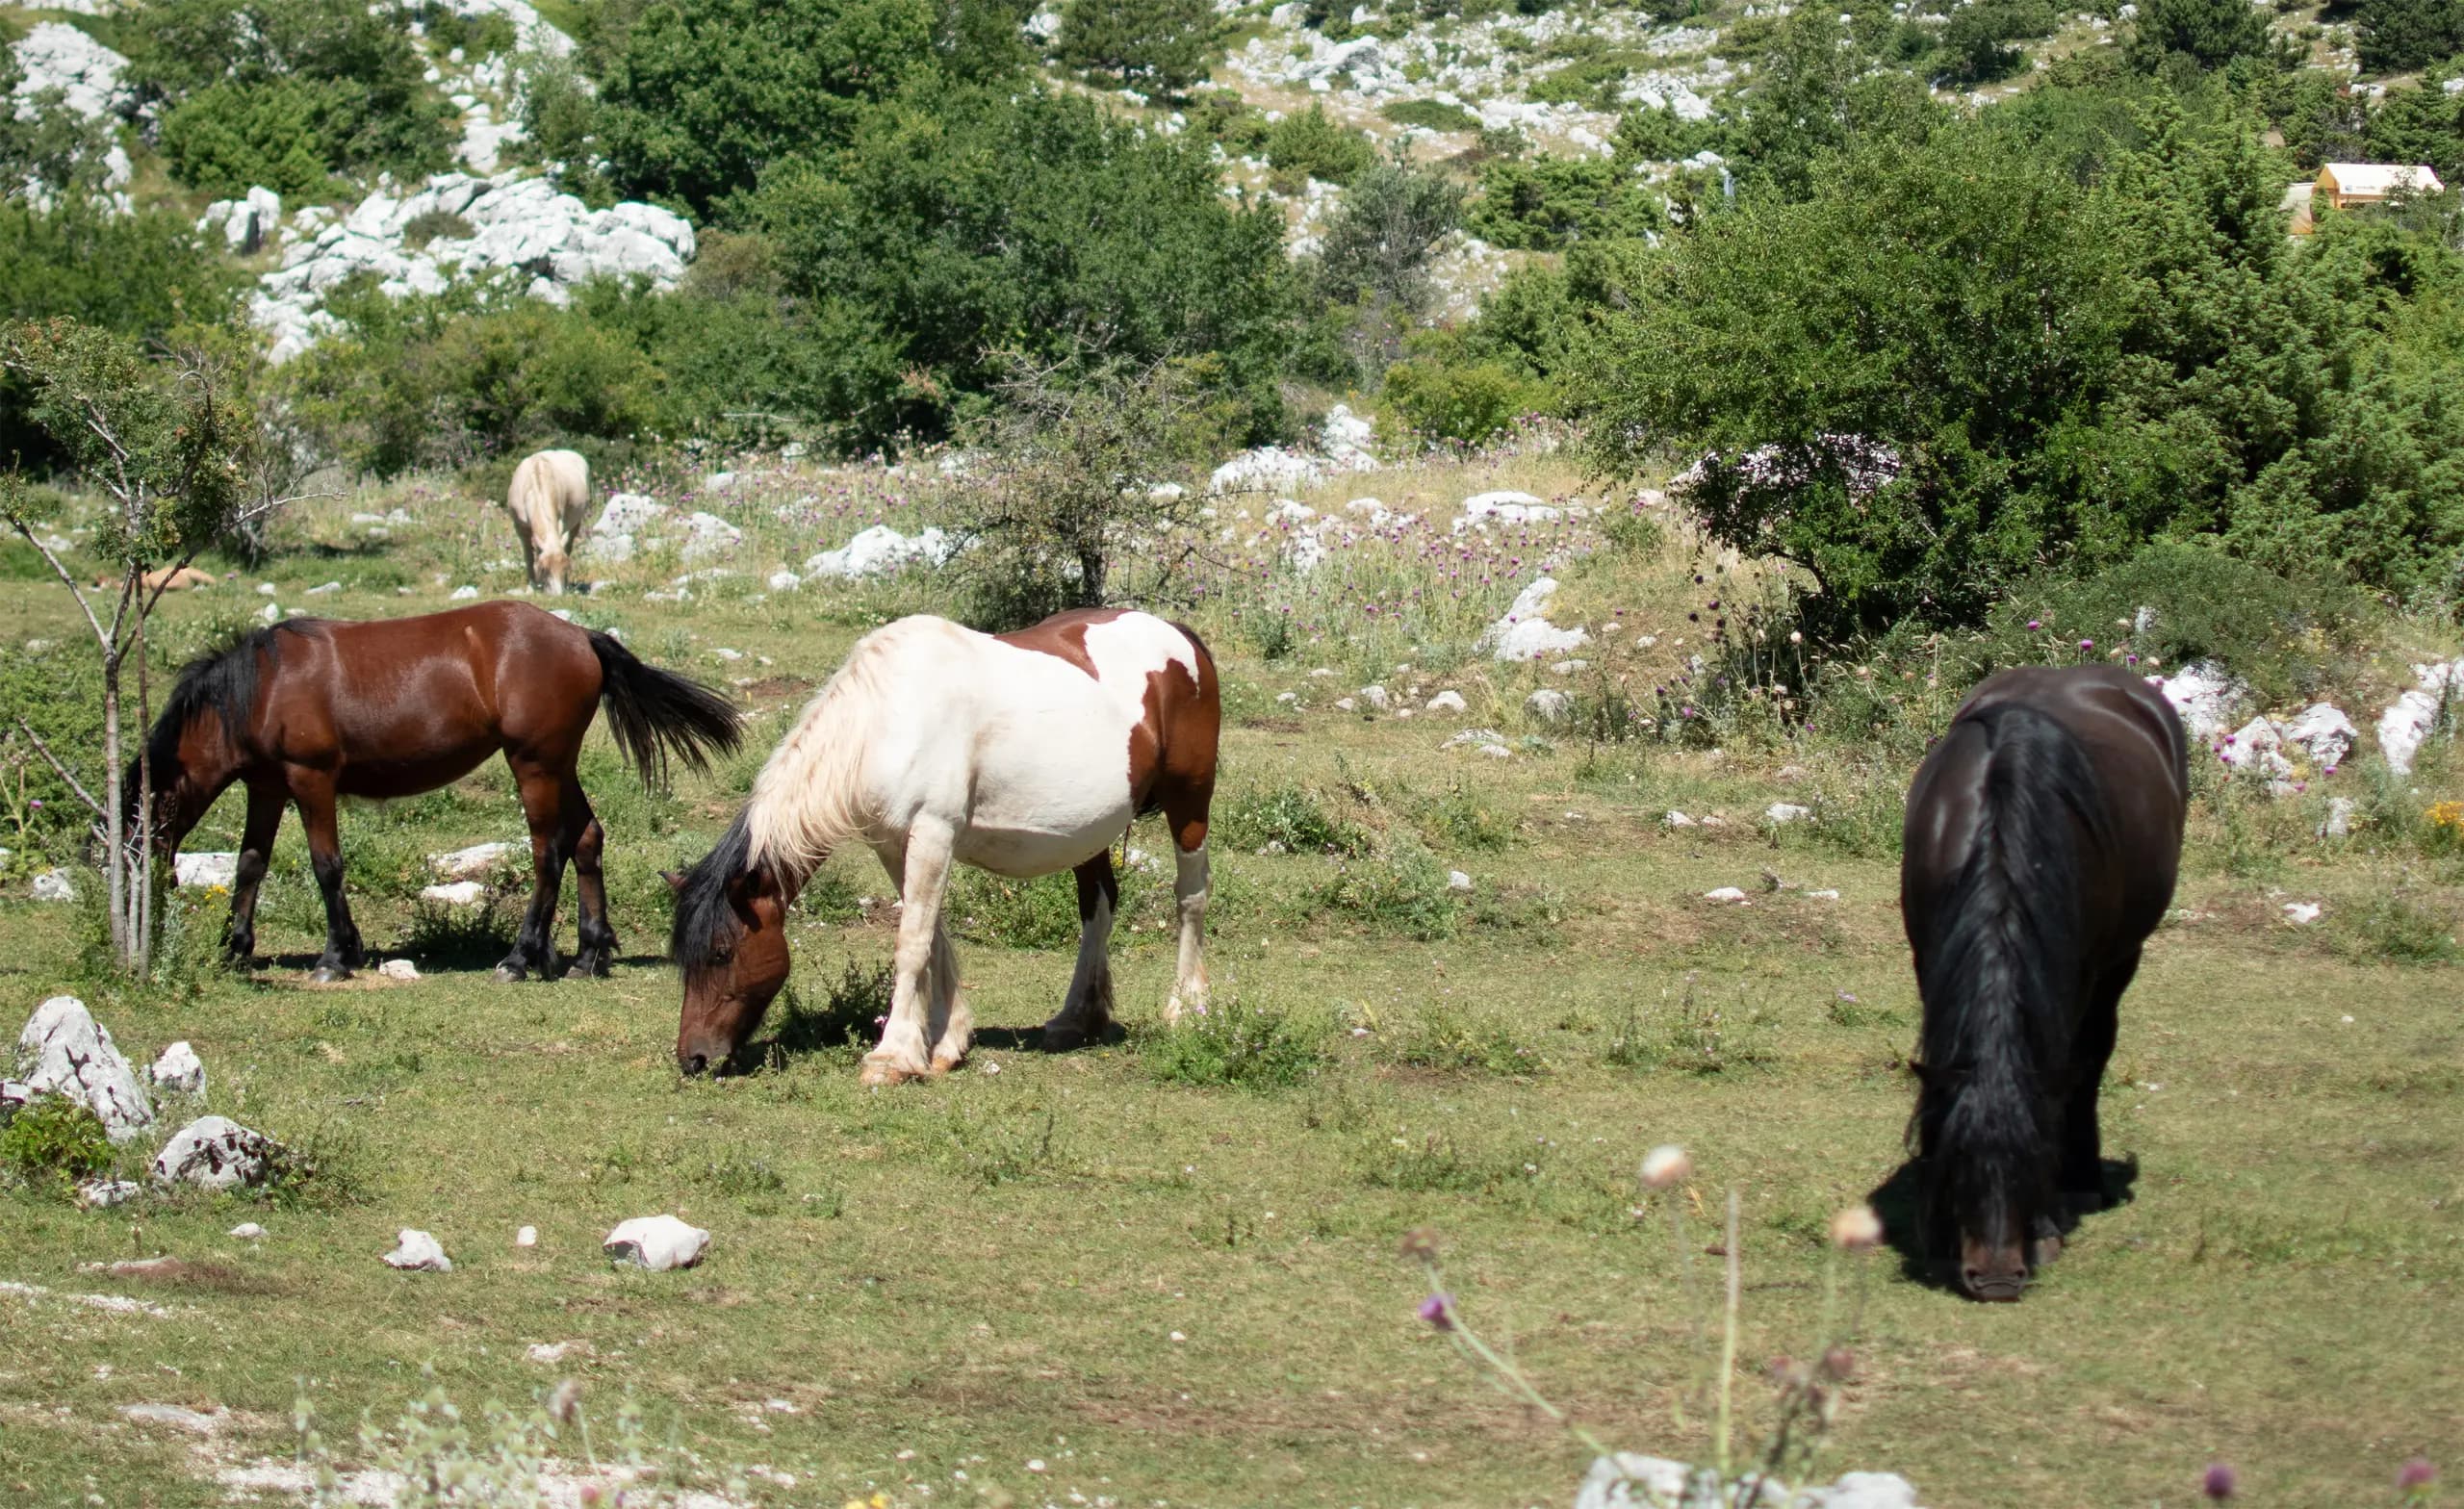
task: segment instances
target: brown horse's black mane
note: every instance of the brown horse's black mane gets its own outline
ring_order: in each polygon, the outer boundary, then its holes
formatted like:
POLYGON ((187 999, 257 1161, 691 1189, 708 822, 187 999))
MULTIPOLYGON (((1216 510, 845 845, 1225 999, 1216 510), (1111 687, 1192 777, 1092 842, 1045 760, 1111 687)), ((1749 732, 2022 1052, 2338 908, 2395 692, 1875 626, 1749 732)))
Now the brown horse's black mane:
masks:
POLYGON ((2110 805, 2082 746, 2060 722, 2015 701, 1986 705, 1963 716, 1986 734, 1984 796, 1975 842, 1960 874, 1936 894, 1928 910, 1932 937, 1922 952, 1923 1083, 1911 1134, 1928 1158, 1928 1205, 1937 1216, 2012 1198, 2033 1207, 2050 1187, 2062 1112, 2054 1084, 2071 1055, 2072 1001, 2084 968, 2080 829, 2098 844, 2111 842, 2110 805))
POLYGON ((749 813, 741 812, 715 847, 687 872, 677 891, 670 946, 672 958, 687 975, 715 963, 715 944, 736 923, 728 894, 729 885, 751 868, 749 813))
MULTIPOLYGON (((146 754, 159 788, 177 764, 180 740, 191 723, 202 713, 214 712, 228 735, 235 738, 252 716, 260 690, 261 673, 279 659, 281 636, 313 630, 321 621, 297 618, 245 632, 227 645, 199 653, 183 666, 147 737, 146 754)), ((133 763, 129 790, 135 788, 133 763)))

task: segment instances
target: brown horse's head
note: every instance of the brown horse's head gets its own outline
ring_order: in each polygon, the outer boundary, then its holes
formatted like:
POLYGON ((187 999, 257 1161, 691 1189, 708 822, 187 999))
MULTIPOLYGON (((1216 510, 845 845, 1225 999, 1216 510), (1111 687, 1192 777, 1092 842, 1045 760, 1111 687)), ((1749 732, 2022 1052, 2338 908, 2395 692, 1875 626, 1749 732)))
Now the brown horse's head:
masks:
POLYGON ((194 828, 244 764, 241 734, 253 721, 261 684, 261 657, 271 653, 279 628, 255 629, 225 650, 205 652, 184 667, 145 740, 142 771, 138 758, 130 758, 123 774, 122 818, 133 830, 139 811, 141 774, 149 778, 154 799, 151 813, 156 846, 168 853, 194 828))
POLYGON ((1938 1065, 1919 1069, 1921 1087, 1915 1123, 1922 1156, 1921 1193, 1928 1246, 1948 1265, 1962 1293, 1984 1302, 2009 1302, 2020 1299, 2036 1267, 2059 1255, 2061 1208, 2054 1188, 2054 1155, 2043 1126, 2057 1109, 1995 1074, 1980 1079, 1973 1070, 1947 1070, 1938 1065))
POLYGON ((719 845, 684 876, 667 876, 677 897, 671 951, 682 973, 683 996, 676 1052, 679 1068, 688 1075, 722 1068, 735 1061, 789 976, 791 962, 783 926, 792 896, 770 868, 751 864, 745 824, 740 819, 719 845))

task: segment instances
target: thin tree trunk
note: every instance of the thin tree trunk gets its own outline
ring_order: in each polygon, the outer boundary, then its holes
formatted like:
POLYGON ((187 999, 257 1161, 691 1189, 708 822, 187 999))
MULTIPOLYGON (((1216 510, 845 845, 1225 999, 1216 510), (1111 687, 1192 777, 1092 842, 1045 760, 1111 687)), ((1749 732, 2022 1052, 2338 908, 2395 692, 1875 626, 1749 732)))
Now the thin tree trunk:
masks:
POLYGON ((114 647, 107 646, 104 660, 104 727, 106 862, 110 934, 114 955, 123 965, 131 959, 127 924, 124 859, 127 834, 124 820, 125 785, 121 756, 119 688, 120 659, 114 647))
POLYGON ((132 964, 140 974, 149 971, 155 932, 155 889, 151 844, 154 811, 152 771, 150 761, 150 692, 145 637, 148 617, 141 566, 131 568, 139 608, 134 627, 133 647, 138 672, 139 797, 135 848, 130 859, 137 921, 137 941, 132 964))

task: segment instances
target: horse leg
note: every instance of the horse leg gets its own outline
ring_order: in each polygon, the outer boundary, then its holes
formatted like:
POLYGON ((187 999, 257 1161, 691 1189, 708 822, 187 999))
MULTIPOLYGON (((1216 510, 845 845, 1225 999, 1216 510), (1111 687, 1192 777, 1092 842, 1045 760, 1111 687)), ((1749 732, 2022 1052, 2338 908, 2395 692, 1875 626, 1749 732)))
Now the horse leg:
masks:
POLYGON ((329 982, 346 979, 364 960, 364 949, 343 890, 344 865, 340 853, 334 779, 329 772, 293 766, 289 783, 299 811, 310 854, 312 868, 322 896, 328 926, 325 948, 312 972, 312 980, 329 982))
POLYGON ((2142 955, 2137 949, 2096 981, 2071 1050, 2069 1096, 2065 1108, 2064 1139, 2057 1187, 2073 1216, 2103 1209, 2101 1147, 2098 1111, 2101 1084, 2117 1040, 2118 1001, 2135 976, 2142 955))
POLYGON ((1165 1010, 1168 1024, 1176 1022, 1186 1010, 1205 1015, 1211 1002, 1203 957, 1204 920, 1210 893, 1210 863, 1206 844, 1208 822, 1205 793, 1189 805, 1167 801, 1167 817, 1175 840, 1175 891, 1179 936, 1175 985, 1165 1010))
POLYGON ((869 1086, 898 1084, 930 1073, 925 1001, 955 836, 947 825, 923 817, 911 826, 903 851, 900 889, 903 900, 895 956, 895 980, 892 1007, 879 1045, 865 1056, 860 1083, 869 1086))
POLYGON ((1083 934, 1073 976, 1060 1011, 1041 1029, 1040 1045, 1045 1051, 1068 1051, 1099 1037, 1112 1016, 1114 997, 1108 947, 1118 901, 1118 883, 1108 848, 1073 869, 1083 934))
POLYGON ((933 1044, 932 1069, 935 1074, 949 1072, 963 1061, 971 1046, 973 1025, 971 1009, 965 998, 945 919, 937 916, 932 953, 927 974, 929 988, 928 1036, 933 1044))
POLYGON ((495 970, 500 981, 519 982, 534 969, 541 980, 554 978, 557 962, 552 942, 552 931, 569 847, 562 804, 564 780, 531 762, 507 758, 513 767, 529 831, 534 861, 534 891, 512 951, 495 970))
POLYGON ((602 859, 604 832, 576 777, 568 779, 562 800, 566 828, 566 845, 574 859, 579 906, 579 947, 569 973, 582 978, 606 977, 618 944, 608 920, 602 859))
POLYGON ((244 970, 253 960, 255 940, 254 918, 260 889, 283 810, 284 793, 278 784, 270 781, 249 784, 243 839, 236 864, 227 944, 229 962, 244 970))

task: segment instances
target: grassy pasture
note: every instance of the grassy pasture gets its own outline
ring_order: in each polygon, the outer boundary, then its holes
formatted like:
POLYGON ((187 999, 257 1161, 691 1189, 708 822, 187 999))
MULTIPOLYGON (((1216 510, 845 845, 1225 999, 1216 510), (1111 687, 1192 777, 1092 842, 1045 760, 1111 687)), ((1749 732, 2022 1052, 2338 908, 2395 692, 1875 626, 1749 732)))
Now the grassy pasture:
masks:
MULTIPOLYGON (((80 992, 136 1059, 186 1037, 210 1066, 208 1108, 316 1150, 327 1172, 291 1202, 184 1199, 96 1214, 22 1194, 0 1202, 0 1280, 145 1299, 160 1315, 0 1295, 0 1502, 177 1507, 227 1502, 217 1465, 290 1453, 292 1405, 304 1389, 330 1438, 397 1415, 432 1374, 465 1409, 578 1378, 597 1410, 631 1393, 654 1429, 710 1467, 764 1465, 748 1496, 761 1505, 978 1503, 1516 1505, 1566 1502, 1585 1461, 1558 1430, 1494 1392, 1420 1321, 1401 1234, 1433 1228, 1462 1310, 1592 1430, 1631 1450, 1707 1453, 1696 1315, 1656 1204, 1636 1217, 1635 1161, 1656 1142, 1692 1150, 1687 1230, 1699 1267, 1725 1189, 1743 1197, 1746 1433, 1766 1418, 1762 1362, 1818 1345, 1828 1216, 1884 1186, 1899 1164, 1915 1018, 1888 842, 1907 765, 1895 751, 1773 742, 1600 743, 1522 720, 1525 690, 1580 680, 1467 659, 1469 632, 1513 594, 1505 556, 1556 562, 1570 622, 1626 618, 1630 671, 1675 663, 1704 569, 1677 533, 1607 550, 1576 528, 1487 544, 1367 543, 1299 584, 1251 544, 1195 617, 1225 664, 1230 703, 1211 957, 1219 1000, 1267 1040, 1210 1059, 1156 1024, 1172 966, 1162 879, 1133 874, 1116 946, 1124 1035, 1066 1057, 1032 1048, 1070 972, 1068 881, 962 889, 960 949, 984 1033, 969 1067, 936 1086, 863 1092, 834 1024, 868 1020, 891 937, 877 868, 834 860, 802 907, 795 1006, 760 1073, 680 1083, 658 867, 699 853, 791 711, 871 622, 930 602, 922 583, 764 595, 768 567, 924 505, 877 476, 714 504, 748 528, 747 572, 669 601, 676 562, 639 561, 571 609, 664 663, 748 684, 757 752, 664 798, 644 793, 598 737, 583 775, 603 816, 623 961, 609 982, 500 986, 488 976, 527 885, 476 924, 415 906, 424 854, 521 831, 500 768, 432 797, 345 815, 354 905, 372 946, 419 962, 422 981, 305 985, 321 926, 295 825, 287 825, 259 921, 264 972, 126 996, 80 973, 73 908, 0 906, 0 1003, 80 992), (596 1245, 617 1219, 668 1210, 716 1233, 701 1268, 659 1276, 609 1270, 596 1245), (1329 706, 1363 680, 1463 691, 1469 719, 1361 717, 1329 706), (457 1271, 401 1276, 376 1261, 401 1225, 434 1231, 457 1271), (210 1440, 122 1418, 138 1401, 231 1412, 210 1440), (167 1281, 80 1274, 79 1265, 165 1252, 191 1266, 167 1281), (1382 607, 1466 568, 1497 577, 1446 606, 1382 607), (1440 747, 1460 722, 1501 728, 1511 758, 1440 747), (1813 806, 1815 822, 1770 831, 1759 814, 1778 799, 1813 806), (1668 830, 1673 807, 1727 825, 1668 830)), ((2233 1460, 2252 1502, 2373 1502, 2415 1451, 2453 1465, 2464 1443, 2464 1025, 2448 947, 2464 872, 2390 819, 2335 847, 2310 837, 2326 791, 2262 806, 2203 777, 2188 879, 2125 1008, 2104 1122, 2123 1205, 2096 1217, 2022 1305, 1966 1305, 1877 1253, 1848 1396, 1825 1464, 1903 1471, 1933 1505, 2189 1503, 2207 1460, 2233 1460), (2285 899, 2326 904, 2311 929, 2280 919, 2285 899)), ((494 509, 435 491, 388 495, 422 522, 372 540, 341 499, 286 522, 270 564, 167 608, 174 630, 283 603, 350 618, 436 608, 453 584, 511 588, 511 542, 494 509)), ((1355 479, 1393 504, 1506 486, 1572 492, 1546 457, 1355 479)), ((0 638, 65 637, 56 588, 0 583, 0 638)), ((2392 814, 2456 791, 2429 761, 2374 801, 2392 814)), ((226 848, 238 816, 227 805, 192 846, 226 848)), ((220 924, 218 898, 193 898, 199 937, 220 924)))

